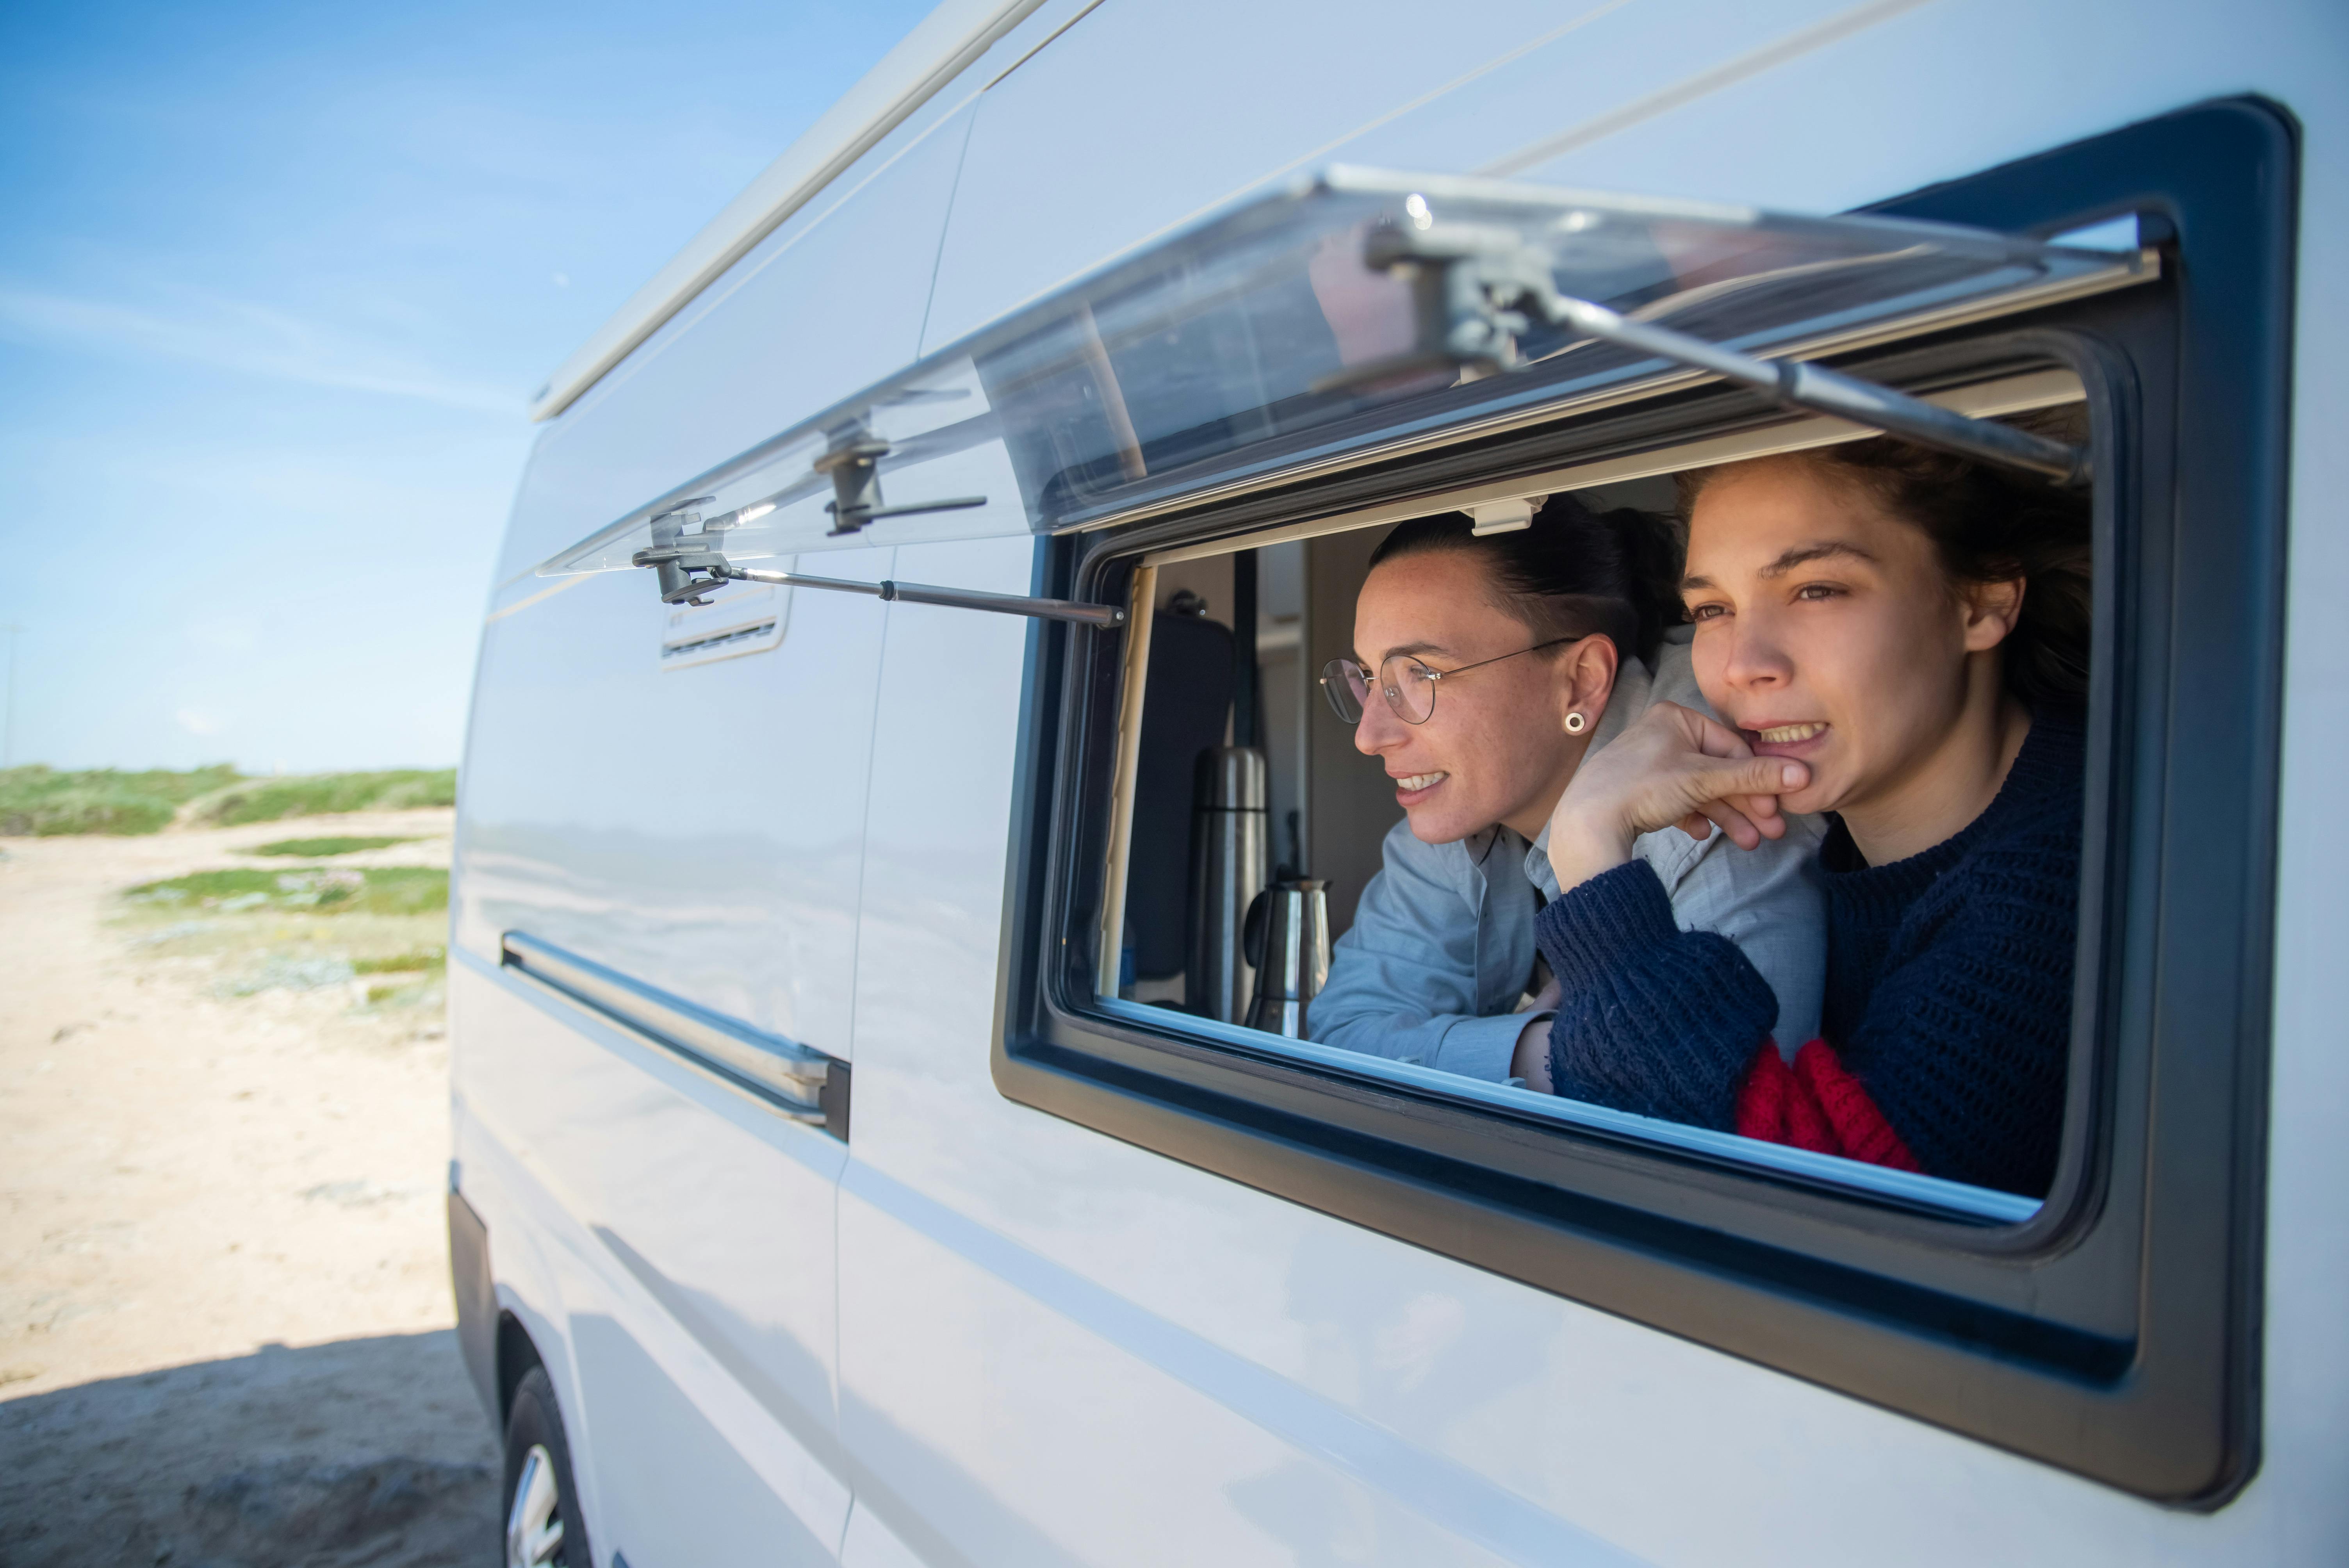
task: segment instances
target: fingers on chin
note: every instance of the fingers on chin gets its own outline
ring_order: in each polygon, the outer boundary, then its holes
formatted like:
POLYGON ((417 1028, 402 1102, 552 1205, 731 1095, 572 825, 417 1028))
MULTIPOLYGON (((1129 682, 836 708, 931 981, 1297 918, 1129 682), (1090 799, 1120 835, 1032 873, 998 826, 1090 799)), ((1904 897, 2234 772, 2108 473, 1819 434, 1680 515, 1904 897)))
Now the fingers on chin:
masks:
POLYGON ((1758 841, 1758 830, 1744 814, 1732 808, 1720 806, 1708 810, 1704 814, 1739 843, 1751 847, 1749 841, 1758 841))

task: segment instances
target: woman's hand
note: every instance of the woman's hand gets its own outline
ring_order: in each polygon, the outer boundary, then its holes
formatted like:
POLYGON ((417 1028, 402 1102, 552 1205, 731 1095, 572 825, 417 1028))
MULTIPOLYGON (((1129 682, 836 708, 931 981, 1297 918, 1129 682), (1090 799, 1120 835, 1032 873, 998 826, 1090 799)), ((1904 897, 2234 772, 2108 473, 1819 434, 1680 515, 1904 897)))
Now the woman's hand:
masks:
POLYGON ((1534 1019, 1524 1026, 1514 1048, 1510 1068, 1511 1076, 1521 1078, 1527 1088, 1545 1094, 1555 1092, 1548 1059, 1549 1028, 1563 990, 1560 982, 1554 977, 1548 981, 1527 1011, 1535 1015, 1534 1019))
POLYGON ((1636 836, 1676 825, 1701 841, 1717 827, 1745 851, 1785 832, 1777 797, 1807 784, 1809 769, 1797 760, 1754 756, 1741 736, 1702 714, 1670 702, 1657 702, 1609 745, 1585 757, 1550 818, 1547 850, 1562 891, 1630 861, 1636 836))

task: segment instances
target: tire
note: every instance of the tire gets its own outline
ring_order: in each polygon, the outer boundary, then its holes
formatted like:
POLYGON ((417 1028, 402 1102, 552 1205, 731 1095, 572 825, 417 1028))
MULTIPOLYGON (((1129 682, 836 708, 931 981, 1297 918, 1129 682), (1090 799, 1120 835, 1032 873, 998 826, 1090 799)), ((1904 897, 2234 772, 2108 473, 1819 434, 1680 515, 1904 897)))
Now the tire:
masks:
POLYGON ((508 1568, 593 1568, 594 1562, 559 1408, 550 1379, 543 1367, 533 1367, 517 1387, 507 1424, 502 1499, 505 1526, 502 1560, 508 1568))

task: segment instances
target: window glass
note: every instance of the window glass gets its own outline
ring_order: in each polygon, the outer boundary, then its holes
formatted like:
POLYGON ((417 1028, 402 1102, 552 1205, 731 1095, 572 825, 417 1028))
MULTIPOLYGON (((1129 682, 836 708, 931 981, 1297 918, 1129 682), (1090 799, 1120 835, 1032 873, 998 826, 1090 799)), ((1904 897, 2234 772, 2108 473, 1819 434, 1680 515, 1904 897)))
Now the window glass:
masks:
POLYGON ((1541 407, 1611 400, 1685 379, 1682 364, 1506 310, 1479 326, 1470 364, 1429 289, 1443 263, 1391 255, 1371 242, 1415 235, 1513 261, 1557 290, 1703 343, 1779 357, 1815 353, 2147 283, 2159 270, 2143 253, 2052 246, 1983 230, 1850 215, 1826 217, 1334 167, 1296 185, 1255 197, 1056 291, 754 447, 554 554, 541 574, 626 570, 638 550, 694 538, 740 562, 825 550, 876 523, 890 544, 1091 525, 1108 513, 1195 497, 1205 487, 1541 407))

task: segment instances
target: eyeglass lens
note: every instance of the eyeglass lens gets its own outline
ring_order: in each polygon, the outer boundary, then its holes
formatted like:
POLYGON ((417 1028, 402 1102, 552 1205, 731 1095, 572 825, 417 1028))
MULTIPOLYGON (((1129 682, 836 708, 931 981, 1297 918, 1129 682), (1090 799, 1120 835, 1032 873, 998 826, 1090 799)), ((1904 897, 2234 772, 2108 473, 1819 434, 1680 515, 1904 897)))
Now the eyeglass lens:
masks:
MULTIPOLYGON (((1379 691, 1392 710, 1406 723, 1423 724, 1432 717, 1437 678, 1434 672, 1416 659, 1400 655, 1384 661, 1378 675, 1379 691)), ((1320 683, 1340 719, 1350 725, 1360 723, 1370 689, 1367 673, 1352 661, 1341 658, 1330 661, 1324 668, 1320 683)))
POLYGON ((1319 684, 1331 707, 1341 721, 1350 726, 1360 722, 1368 691, 1364 672, 1350 659, 1337 658, 1328 662, 1323 668, 1319 684))

